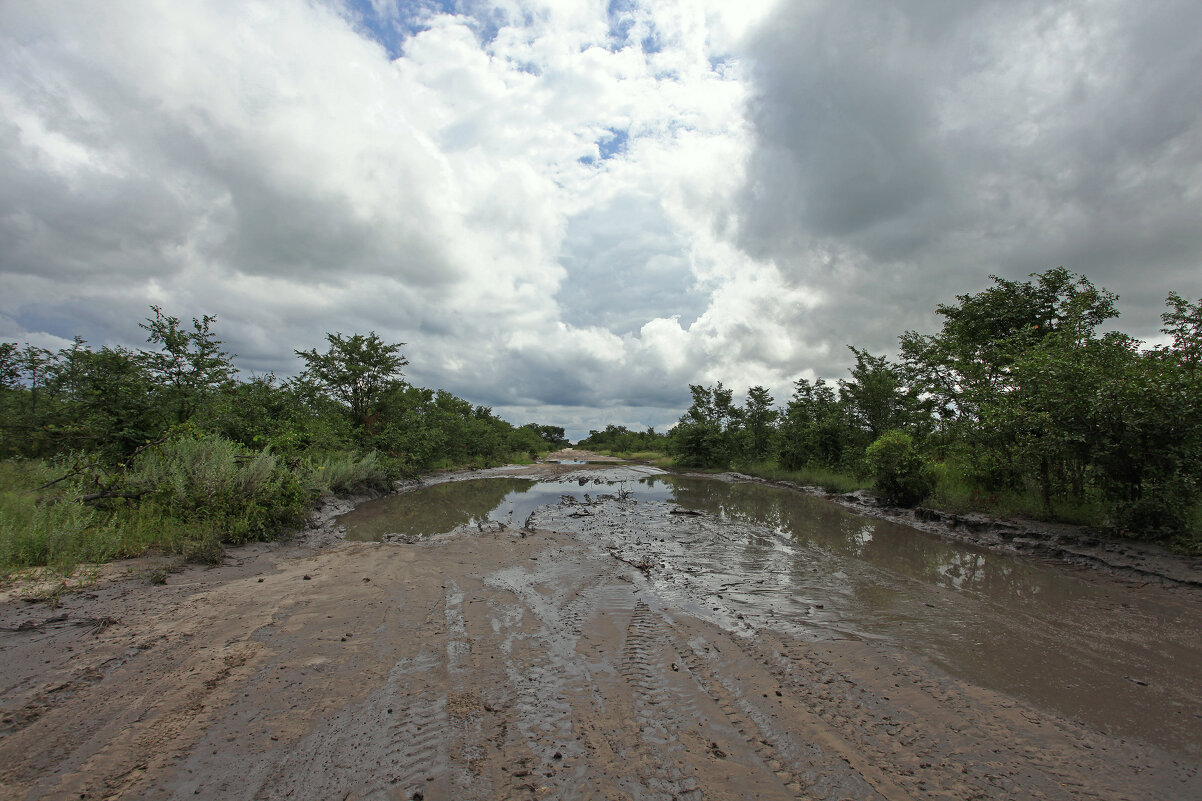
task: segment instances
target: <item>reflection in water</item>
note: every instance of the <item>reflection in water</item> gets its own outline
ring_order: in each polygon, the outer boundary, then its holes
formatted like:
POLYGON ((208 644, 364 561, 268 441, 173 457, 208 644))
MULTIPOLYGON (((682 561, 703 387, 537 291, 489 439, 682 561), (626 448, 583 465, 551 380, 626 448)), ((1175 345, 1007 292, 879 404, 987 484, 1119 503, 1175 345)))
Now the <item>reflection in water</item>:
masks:
POLYGON ((388 534, 423 536, 449 531, 463 525, 487 521, 493 511, 503 508, 506 500, 522 493, 537 483, 531 480, 510 478, 472 480, 430 486, 363 504, 340 519, 347 529, 347 539, 355 541, 378 541, 388 534))
POLYGON ((1154 587, 1137 590, 1094 574, 1073 572, 933 536, 908 527, 858 516, 822 499, 767 485, 668 475, 646 476, 608 469, 548 482, 511 478, 474 479, 432 486, 365 504, 342 518, 352 539, 380 539, 385 533, 432 534, 491 520, 519 528, 534 511, 539 527, 579 531, 584 543, 594 542, 654 565, 647 578, 661 598, 734 629, 769 627, 809 637, 885 639, 942 665, 953 674, 1054 709, 1115 733, 1137 736, 1172 749, 1202 754, 1202 701, 1194 677, 1202 667, 1198 604, 1154 587), (558 503, 568 494, 578 503, 611 498, 580 517, 578 506, 558 503), (627 481, 606 483, 592 476, 627 477, 627 481), (671 514, 675 507, 702 513, 697 516, 671 514))
POLYGON ((742 538, 714 538, 689 552, 690 562, 725 585, 724 598, 739 601, 746 610, 766 611, 775 627, 785 610, 817 627, 862 637, 885 638, 943 665, 952 673, 1088 721, 1104 730, 1141 737, 1171 750, 1202 754, 1202 700, 1194 678, 1202 667, 1202 644, 1197 603, 1153 586, 1135 589, 1096 574, 1075 572, 930 535, 908 527, 857 516, 822 499, 770 486, 680 477, 649 478, 675 486, 679 505, 715 516, 724 532, 741 531, 742 538), (763 531, 771 531, 783 541, 774 552, 765 547, 763 531))
POLYGON ((681 507, 710 513, 725 522, 770 530, 793 539, 797 544, 861 560, 896 574, 901 574, 928 584, 1028 602, 1045 602, 1049 593, 1062 599, 1080 596, 1086 585, 1009 556, 915 532, 912 528, 858 516, 820 498, 761 484, 735 483, 684 477, 653 477, 647 483, 675 486, 675 500, 681 507))
POLYGON ((619 482, 595 484, 590 481, 548 482, 517 478, 481 478, 432 485, 367 502, 339 518, 347 530, 347 539, 354 541, 379 541, 386 535, 426 536, 448 532, 465 525, 500 523, 520 529, 527 518, 541 506, 559 502, 565 495, 577 502, 586 502, 602 495, 628 491, 636 498, 663 500, 671 494, 671 487, 643 487, 641 493, 627 487, 635 482, 619 482))

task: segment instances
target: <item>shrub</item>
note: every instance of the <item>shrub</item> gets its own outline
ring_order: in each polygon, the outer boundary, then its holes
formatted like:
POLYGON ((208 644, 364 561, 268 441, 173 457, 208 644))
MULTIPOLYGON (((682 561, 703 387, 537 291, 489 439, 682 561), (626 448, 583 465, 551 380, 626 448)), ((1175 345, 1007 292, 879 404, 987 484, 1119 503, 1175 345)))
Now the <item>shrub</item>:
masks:
POLYGON ((887 432, 866 448, 865 463, 875 489, 891 504, 906 506, 916 505, 931 493, 935 484, 934 474, 926 460, 915 448, 912 437, 904 431, 894 430, 887 432))
POLYGON ((361 456, 352 452, 342 452, 325 455, 314 464, 309 475, 309 481, 319 494, 333 494, 359 492, 371 490, 382 491, 391 488, 391 478, 389 469, 383 464, 378 454, 374 451, 361 456))
POLYGON ((181 437, 170 440, 142 454, 128 477, 129 489, 135 493, 143 493, 160 506, 165 514, 188 524, 204 524, 220 530, 222 539, 235 542, 271 537, 301 520, 313 497, 312 491, 303 484, 299 476, 268 451, 247 453, 235 443, 214 434, 197 437, 181 437))

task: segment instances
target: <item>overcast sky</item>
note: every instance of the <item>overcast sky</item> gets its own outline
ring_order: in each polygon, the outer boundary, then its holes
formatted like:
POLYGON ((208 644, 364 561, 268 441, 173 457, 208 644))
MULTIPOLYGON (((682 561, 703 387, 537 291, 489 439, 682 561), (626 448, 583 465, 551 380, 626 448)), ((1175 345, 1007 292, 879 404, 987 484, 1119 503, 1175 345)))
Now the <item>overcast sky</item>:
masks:
POLYGON ((934 330, 934 305, 986 287, 990 273, 1014 279, 1061 264, 1120 294, 1121 330, 1154 338, 1167 292, 1202 298, 1202 8, 1198 0, 610 0, 339 0, 71 2, 0 0, 0 339, 58 348, 78 333, 94 344, 140 346, 150 303, 179 318, 216 314, 216 329, 245 371, 295 374, 294 349, 321 346, 326 332, 368 332, 406 344, 408 379, 486 404, 510 421, 563 424, 574 438, 610 423, 665 429, 684 410, 690 383, 763 384, 783 404, 796 377, 844 377, 851 344, 890 354, 904 329, 934 330))

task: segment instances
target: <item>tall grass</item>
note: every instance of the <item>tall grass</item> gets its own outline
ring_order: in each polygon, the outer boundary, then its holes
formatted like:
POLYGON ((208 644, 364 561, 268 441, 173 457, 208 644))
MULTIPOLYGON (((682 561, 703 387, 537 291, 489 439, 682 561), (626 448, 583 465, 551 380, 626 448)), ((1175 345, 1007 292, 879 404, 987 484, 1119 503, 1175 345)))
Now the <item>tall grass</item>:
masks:
POLYGON ((1050 509, 1045 507, 1037 490, 985 490, 970 478, 959 464, 951 461, 934 463, 932 469, 936 478, 935 488, 925 503, 929 506, 958 514, 977 512, 999 517, 1016 517, 1091 526, 1104 526, 1107 521, 1107 509, 1102 499, 1091 495, 1081 498, 1052 498, 1050 509))
POLYGON ((739 471, 755 476, 776 481, 788 481, 807 486, 817 486, 831 492, 845 493, 868 488, 871 483, 853 475, 825 467, 813 466, 790 470, 782 467, 775 461, 768 460, 742 464, 738 466, 739 471))
POLYGON ((170 545, 197 537, 178 521, 167 515, 153 502, 113 509, 100 508, 81 502, 82 489, 88 489, 81 480, 64 481, 42 491, 37 488, 67 473, 71 466, 61 462, 49 464, 40 462, 0 461, 0 571, 45 566, 66 574, 82 563, 104 561, 138 554, 155 545, 170 545))
POLYGON ((218 436, 173 439, 140 455, 127 478, 128 490, 157 504, 163 513, 207 534, 235 543, 271 537, 300 522, 315 497, 312 488, 307 486, 302 472, 291 469, 269 451, 247 451, 237 444, 218 436))
POLYGON ((307 484, 316 493, 322 495, 331 495, 370 491, 384 491, 391 487, 391 478, 389 470, 385 466, 375 451, 363 455, 347 452, 328 454, 318 459, 306 475, 307 484))

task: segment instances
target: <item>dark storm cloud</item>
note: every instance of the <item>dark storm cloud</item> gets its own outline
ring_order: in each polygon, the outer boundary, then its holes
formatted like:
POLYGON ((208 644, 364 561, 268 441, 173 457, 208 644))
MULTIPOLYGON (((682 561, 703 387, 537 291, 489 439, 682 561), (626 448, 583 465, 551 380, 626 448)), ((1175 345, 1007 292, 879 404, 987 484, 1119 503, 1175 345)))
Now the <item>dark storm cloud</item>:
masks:
POLYGON ((748 113, 757 135, 743 198, 742 246, 756 257, 773 259, 792 280, 823 289, 828 298, 798 323, 796 334, 810 343, 825 341, 834 346, 821 371, 835 372, 847 361, 840 345, 849 342, 887 350, 905 327, 930 325, 934 304, 985 286, 990 272, 1013 278, 1061 264, 1117 292, 1133 334, 1154 335, 1164 296, 1172 289, 1196 297, 1202 293, 1202 56, 1202 5, 1188 1, 1149 3, 853 2, 783 3, 750 44, 755 94, 748 113))

